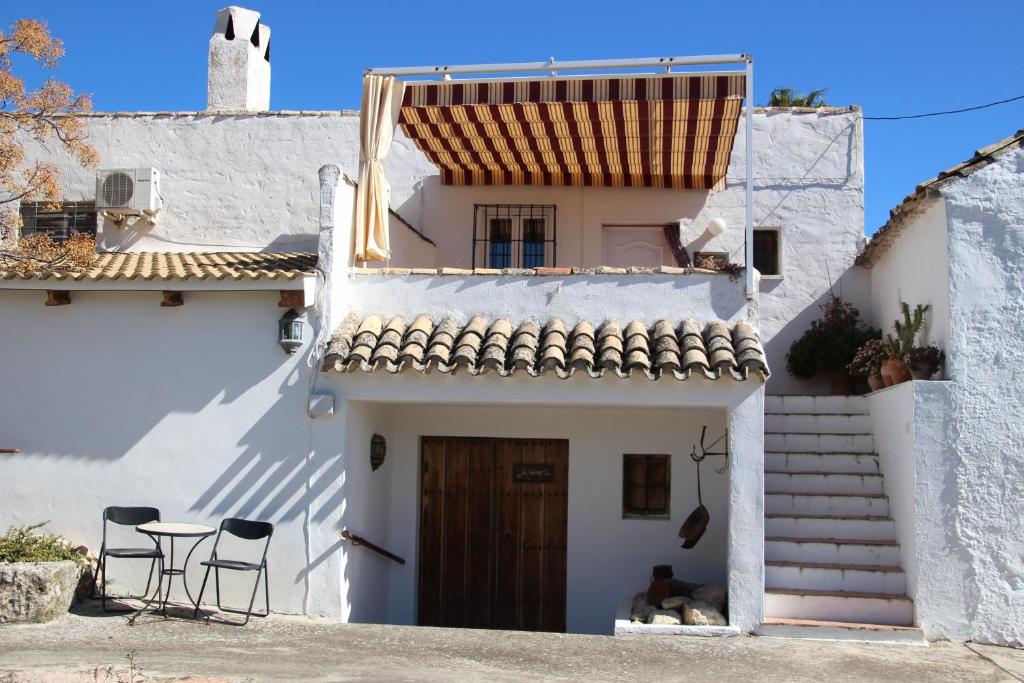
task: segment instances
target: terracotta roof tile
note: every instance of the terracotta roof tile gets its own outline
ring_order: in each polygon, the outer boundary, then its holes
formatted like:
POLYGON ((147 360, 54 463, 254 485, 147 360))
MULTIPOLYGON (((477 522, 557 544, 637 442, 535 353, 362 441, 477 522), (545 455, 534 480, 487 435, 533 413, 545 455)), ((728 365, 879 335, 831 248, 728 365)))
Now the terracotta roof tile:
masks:
POLYGON ((133 252, 111 253, 99 253, 95 262, 89 269, 57 271, 36 275, 26 275, 10 270, 0 270, 0 280, 98 281, 107 280, 156 280, 160 281, 181 280, 284 280, 289 281, 315 273, 317 258, 316 253, 232 252, 210 253, 133 252))
POLYGON ((553 318, 543 322, 525 321, 515 326, 506 317, 490 320, 476 315, 463 325, 448 317, 436 322, 427 315, 418 315, 410 326, 397 316, 386 322, 379 315, 359 319, 352 314, 334 331, 322 369, 343 372, 382 370, 392 374, 406 371, 481 374, 492 372, 502 377, 521 372, 534 376, 550 373, 564 379, 578 372, 596 378, 610 373, 623 378, 638 372, 651 380, 667 376, 684 381, 695 373, 711 379, 727 376, 745 381, 752 374, 764 382, 769 375, 764 353, 755 328, 741 321, 731 328, 721 320, 702 325, 691 318, 677 324, 661 319, 649 327, 641 321, 628 321, 624 334, 619 321, 607 320, 596 329, 590 321, 578 321, 569 332, 564 320, 553 318))

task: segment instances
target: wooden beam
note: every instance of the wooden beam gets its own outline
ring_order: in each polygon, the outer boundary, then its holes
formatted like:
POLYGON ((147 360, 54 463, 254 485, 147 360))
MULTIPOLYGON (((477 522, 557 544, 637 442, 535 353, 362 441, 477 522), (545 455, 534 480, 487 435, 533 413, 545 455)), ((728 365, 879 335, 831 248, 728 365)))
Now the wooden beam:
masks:
POLYGON ((164 290, 162 293, 161 307, 175 307, 183 305, 183 295, 181 291, 174 291, 164 290))
POLYGON ((45 304, 47 306, 56 306, 69 305, 71 302, 69 290, 46 290, 47 296, 45 304))
POLYGON ((303 309, 308 307, 305 298, 305 291, 301 290, 280 290, 280 294, 279 307, 288 308, 303 309))

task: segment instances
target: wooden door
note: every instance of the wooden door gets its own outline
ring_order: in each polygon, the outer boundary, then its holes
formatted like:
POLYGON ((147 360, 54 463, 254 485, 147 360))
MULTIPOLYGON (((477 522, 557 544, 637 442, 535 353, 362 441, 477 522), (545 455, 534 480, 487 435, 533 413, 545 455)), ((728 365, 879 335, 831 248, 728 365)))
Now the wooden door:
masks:
POLYGON ((568 442, 563 440, 423 437, 421 447, 421 499, 418 620, 421 625, 551 631, 565 631, 568 442))

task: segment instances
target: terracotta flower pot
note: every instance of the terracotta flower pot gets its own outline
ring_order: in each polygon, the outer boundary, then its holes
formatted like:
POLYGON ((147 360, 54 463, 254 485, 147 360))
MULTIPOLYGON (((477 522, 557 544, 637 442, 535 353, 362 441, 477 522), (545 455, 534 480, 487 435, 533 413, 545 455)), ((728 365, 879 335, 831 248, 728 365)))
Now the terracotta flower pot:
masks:
POLYGON ((879 374, 872 374, 867 376, 867 380, 871 391, 878 391, 886 386, 884 382, 883 377, 879 374))
POLYGON ((892 386, 894 383, 892 364, 891 359, 887 359, 881 364, 880 376, 884 387, 892 386))
POLYGON ((899 356, 891 356, 883 364, 883 380, 885 376, 885 366, 888 365, 890 374, 892 379, 892 384, 899 384, 910 380, 912 377, 908 364, 899 356))

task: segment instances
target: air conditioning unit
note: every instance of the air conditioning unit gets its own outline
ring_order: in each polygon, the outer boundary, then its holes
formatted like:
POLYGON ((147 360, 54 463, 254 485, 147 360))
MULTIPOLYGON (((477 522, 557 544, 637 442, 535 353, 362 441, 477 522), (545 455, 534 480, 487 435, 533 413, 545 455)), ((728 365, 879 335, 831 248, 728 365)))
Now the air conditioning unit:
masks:
POLYGON ((96 199, 97 211, 114 216, 140 216, 155 217, 162 207, 159 171, 153 168, 136 168, 134 169, 103 169, 97 172, 96 199))

